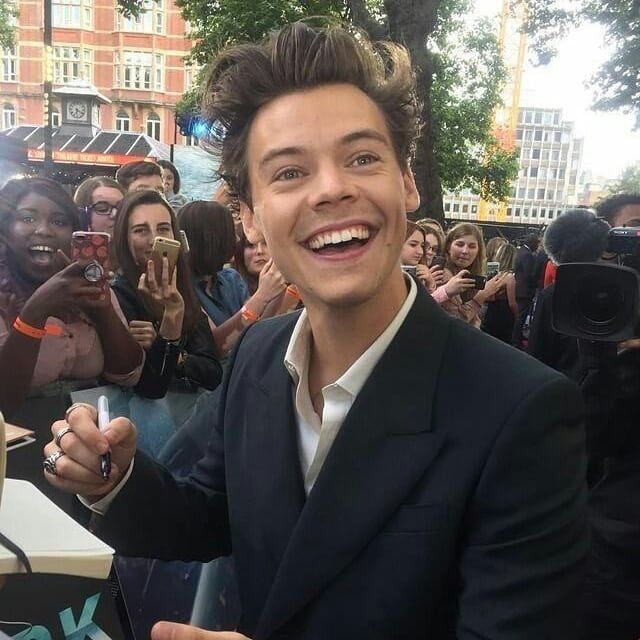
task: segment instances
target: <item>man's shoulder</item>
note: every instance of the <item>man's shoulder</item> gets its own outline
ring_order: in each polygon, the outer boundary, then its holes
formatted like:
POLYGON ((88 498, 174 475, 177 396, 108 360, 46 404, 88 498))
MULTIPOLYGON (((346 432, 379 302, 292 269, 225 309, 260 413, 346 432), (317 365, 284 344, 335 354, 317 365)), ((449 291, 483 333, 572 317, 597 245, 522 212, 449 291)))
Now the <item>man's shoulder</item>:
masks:
POLYGON ((300 316, 301 310, 287 314, 262 320, 252 325, 246 330, 238 347, 237 359, 247 358, 257 358, 261 354, 272 355, 275 350, 283 350, 283 356, 297 321, 300 316))
POLYGON ((503 399, 507 396, 523 396, 554 383, 571 386, 576 386, 564 376, 526 353, 460 322, 455 322, 452 327, 451 338, 444 356, 444 370, 464 370, 468 381, 467 388, 474 389, 476 396, 483 396, 487 398, 498 396, 503 399))

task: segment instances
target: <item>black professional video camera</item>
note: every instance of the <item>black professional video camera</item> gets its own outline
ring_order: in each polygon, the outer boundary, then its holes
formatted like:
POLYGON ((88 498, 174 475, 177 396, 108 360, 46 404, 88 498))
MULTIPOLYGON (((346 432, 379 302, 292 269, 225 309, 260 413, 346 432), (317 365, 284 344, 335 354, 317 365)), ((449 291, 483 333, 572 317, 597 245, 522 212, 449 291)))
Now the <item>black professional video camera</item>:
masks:
POLYGON ((602 343, 616 343, 630 339, 638 335, 640 316, 640 228, 620 227, 611 229, 608 236, 607 251, 615 263, 599 262, 561 264, 558 268, 552 307, 554 331, 574 337, 582 341, 602 343))

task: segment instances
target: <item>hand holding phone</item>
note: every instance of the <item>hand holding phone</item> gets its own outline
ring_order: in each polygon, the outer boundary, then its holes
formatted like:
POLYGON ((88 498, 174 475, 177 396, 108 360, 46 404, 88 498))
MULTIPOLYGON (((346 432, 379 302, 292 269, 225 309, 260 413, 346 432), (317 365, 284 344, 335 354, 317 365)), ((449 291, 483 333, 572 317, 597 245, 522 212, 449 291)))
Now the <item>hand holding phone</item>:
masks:
POLYGON ((156 236, 153 243, 152 252, 152 257, 155 267, 156 282, 160 283, 162 280, 163 258, 167 258, 169 280, 171 280, 175 269, 182 246, 180 241, 160 236, 156 236))

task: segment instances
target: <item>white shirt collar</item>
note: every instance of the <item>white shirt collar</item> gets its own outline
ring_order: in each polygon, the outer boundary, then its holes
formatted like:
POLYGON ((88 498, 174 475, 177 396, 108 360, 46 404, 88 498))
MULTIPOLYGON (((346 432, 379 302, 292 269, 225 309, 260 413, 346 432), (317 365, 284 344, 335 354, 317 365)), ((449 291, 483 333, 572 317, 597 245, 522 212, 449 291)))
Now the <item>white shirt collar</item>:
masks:
MULTIPOLYGON (((333 385, 338 386, 355 398, 363 387, 376 365, 394 338, 407 316, 415 300, 417 293, 417 286, 415 280, 409 276, 405 276, 409 283, 409 289, 406 299, 397 314, 387 327, 371 345, 349 368, 333 385)), ((294 328, 284 359, 284 363, 296 386, 302 380, 308 384, 308 369, 312 334, 306 310, 303 310, 294 328)))

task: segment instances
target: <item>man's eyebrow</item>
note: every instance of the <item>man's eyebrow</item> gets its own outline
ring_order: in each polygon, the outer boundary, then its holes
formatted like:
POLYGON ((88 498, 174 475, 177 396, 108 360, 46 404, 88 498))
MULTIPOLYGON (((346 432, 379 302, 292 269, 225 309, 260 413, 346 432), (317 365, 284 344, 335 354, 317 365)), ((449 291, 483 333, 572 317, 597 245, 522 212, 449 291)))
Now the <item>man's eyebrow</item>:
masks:
POLYGON ((375 129, 370 129, 366 129, 356 130, 344 136, 340 142, 343 144, 348 144, 362 140, 372 140, 380 142, 386 146, 390 146, 388 138, 375 129))
POLYGON ((149 224, 146 222, 142 223, 139 223, 134 225, 133 224, 131 228, 134 229, 140 227, 149 227, 149 224))
MULTIPOLYGON (((373 129, 361 129, 349 133, 342 137, 339 142, 343 146, 360 140, 367 139, 379 142, 386 146, 390 146, 388 139, 381 133, 373 129)), ((303 147, 297 146, 288 146, 286 147, 272 149, 265 154, 260 161, 259 165, 262 167, 274 159, 282 156, 297 155, 302 155, 304 151, 303 147)))
POLYGON ((275 148, 266 153, 262 158, 259 163, 262 168, 264 166, 274 159, 282 156, 297 155, 302 155, 304 151, 302 147, 292 146, 287 147, 275 148))

